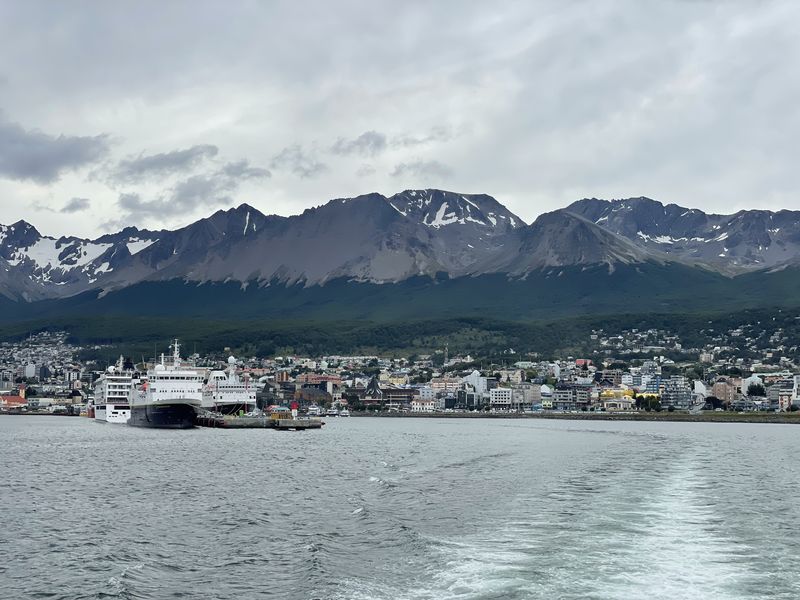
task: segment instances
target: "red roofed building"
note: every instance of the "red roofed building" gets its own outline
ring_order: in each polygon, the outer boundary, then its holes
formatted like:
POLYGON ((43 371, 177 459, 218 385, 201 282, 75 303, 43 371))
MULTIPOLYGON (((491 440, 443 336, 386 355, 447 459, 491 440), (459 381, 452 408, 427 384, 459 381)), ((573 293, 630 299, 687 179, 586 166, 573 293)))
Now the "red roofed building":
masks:
POLYGON ((18 396, 2 395, 4 396, 0 396, 0 406, 7 408, 18 408, 27 405, 27 401, 24 397, 18 396))
POLYGON ((19 408, 27 405, 27 401, 25 397, 25 384, 20 384, 18 395, 0 395, 0 407, 7 408, 19 408))

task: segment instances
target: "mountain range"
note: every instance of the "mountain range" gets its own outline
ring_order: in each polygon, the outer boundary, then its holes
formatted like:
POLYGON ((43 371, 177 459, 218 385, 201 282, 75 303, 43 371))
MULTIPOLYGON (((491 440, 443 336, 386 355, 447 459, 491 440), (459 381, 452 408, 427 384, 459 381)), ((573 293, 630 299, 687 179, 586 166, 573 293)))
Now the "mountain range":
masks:
POLYGON ((248 205, 217 212, 180 229, 155 231, 131 227, 93 239, 43 236, 26 221, 0 226, 0 306, 6 318, 25 318, 71 312, 87 313, 211 314, 221 308, 243 316, 302 316, 319 314, 320 310, 359 318, 377 315, 410 317, 421 311, 476 313, 498 310, 510 319, 567 312, 648 310, 648 302, 670 310, 791 305, 800 290, 795 274, 800 261, 800 211, 745 210, 731 215, 717 215, 641 197, 619 200, 582 199, 527 224, 491 196, 428 189, 406 191, 387 197, 376 193, 334 200, 290 217, 264 214, 248 205))

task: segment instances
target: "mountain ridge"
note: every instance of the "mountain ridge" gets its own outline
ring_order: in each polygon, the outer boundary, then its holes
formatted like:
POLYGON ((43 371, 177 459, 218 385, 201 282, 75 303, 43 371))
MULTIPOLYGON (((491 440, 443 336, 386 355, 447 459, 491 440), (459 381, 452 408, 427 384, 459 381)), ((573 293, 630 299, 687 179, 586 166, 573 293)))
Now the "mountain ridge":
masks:
POLYGON ((64 299, 95 290, 100 297, 146 282, 238 283, 241 288, 300 285, 307 288, 337 281, 377 284, 398 284, 417 277, 454 279, 502 274, 507 280, 522 279, 549 269, 602 267, 610 274, 621 267, 652 264, 674 269, 697 268, 732 278, 759 270, 767 274, 800 264, 800 211, 740 211, 731 215, 717 215, 641 197, 616 200, 586 198, 540 216, 529 225, 491 196, 428 189, 403 191, 388 197, 378 193, 335 199, 292 216, 267 215, 246 203, 222 210, 175 230, 148 230, 130 226, 94 239, 44 236, 26 220, 0 226, 0 295, 17 303, 64 299))

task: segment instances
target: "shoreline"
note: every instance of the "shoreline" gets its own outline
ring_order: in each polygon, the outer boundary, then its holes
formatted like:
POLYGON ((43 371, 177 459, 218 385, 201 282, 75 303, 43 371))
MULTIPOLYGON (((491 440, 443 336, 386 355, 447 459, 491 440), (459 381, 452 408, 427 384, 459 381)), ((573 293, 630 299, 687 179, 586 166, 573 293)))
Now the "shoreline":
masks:
MULTIPOLYGON (((362 418, 401 418, 424 419, 459 419, 550 420, 599 421, 663 422, 735 423, 800 424, 800 411, 792 413, 720 413, 694 414, 663 411, 659 413, 654 412, 648 413, 535 413, 483 413, 479 412, 453 413, 409 413, 351 412, 351 417, 362 418)), ((60 413, 0 411, 0 416, 36 416, 49 417, 88 418, 83 415, 72 415, 60 413)))
POLYGON ((351 416, 364 418, 423 418, 512 419, 567 420, 588 421, 629 421, 652 422, 698 422, 721 423, 760 423, 783 424, 800 424, 800 412, 790 413, 723 413, 693 414, 662 411, 647 413, 516 413, 509 414, 494 413, 392 413, 352 412, 351 416))

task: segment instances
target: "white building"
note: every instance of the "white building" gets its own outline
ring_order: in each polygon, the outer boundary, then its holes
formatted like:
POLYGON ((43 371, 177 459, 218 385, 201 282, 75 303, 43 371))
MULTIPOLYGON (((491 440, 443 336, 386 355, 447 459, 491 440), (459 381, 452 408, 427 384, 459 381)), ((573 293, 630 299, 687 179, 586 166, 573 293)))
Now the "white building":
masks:
POLYGON ((423 399, 420 397, 414 397, 411 402, 411 411, 415 413, 430 413, 434 412, 435 408, 435 399, 423 399))
POLYGON ((487 390, 487 378, 482 376, 478 370, 474 370, 471 374, 467 376, 462 379, 462 383, 470 384, 476 393, 481 394, 485 393, 487 390))
POLYGON ((503 388, 500 387, 490 390, 490 406, 492 410, 510 410, 513 399, 513 390, 509 388, 503 388))

